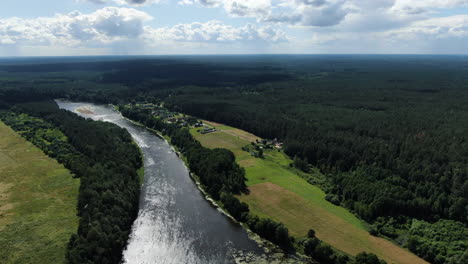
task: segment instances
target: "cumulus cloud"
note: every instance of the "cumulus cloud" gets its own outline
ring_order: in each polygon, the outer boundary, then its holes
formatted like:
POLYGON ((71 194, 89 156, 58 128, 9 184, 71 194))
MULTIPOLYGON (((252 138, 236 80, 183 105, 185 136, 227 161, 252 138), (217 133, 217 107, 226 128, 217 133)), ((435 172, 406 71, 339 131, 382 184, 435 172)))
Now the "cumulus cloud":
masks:
POLYGON ((140 36, 143 32, 143 22, 153 18, 145 13, 134 9, 128 8, 105 7, 90 14, 83 14, 77 11, 66 14, 59 14, 52 17, 41 17, 34 19, 28 19, 14 18, 0 19, 0 37, 10 43, 34 45, 64 45, 71 46, 81 44, 85 42, 91 43, 107 43, 122 39, 133 38, 140 36))
POLYGON ((187 5, 194 4, 212 8, 223 8, 228 15, 236 17, 251 17, 255 18, 260 22, 270 22, 291 24, 296 25, 323 27, 332 26, 340 23, 345 18, 348 13, 352 11, 348 6, 345 0, 254 0, 256 1, 248 0, 180 0, 179 4, 187 5))
POLYGON ((159 28, 155 29, 150 27, 145 27, 146 32, 145 37, 149 42, 167 41, 202 42, 253 42, 257 41, 276 42, 283 42, 288 40, 285 33, 281 30, 270 26, 260 27, 250 24, 248 24, 242 27, 235 27, 228 25, 226 25, 219 21, 214 20, 203 23, 196 22, 187 24, 181 24, 170 27, 159 28))
POLYGON ((144 23, 153 18, 147 13, 131 8, 106 7, 89 14, 83 14, 77 11, 66 14, 58 14, 52 17, 41 17, 34 19, 10 18, 0 20, 0 45, 12 45, 78 47, 104 47, 111 44, 124 43, 128 41, 138 41, 142 44, 157 45, 159 41, 196 42, 203 43, 235 43, 262 42, 274 43, 287 41, 286 34, 276 27, 270 26, 261 27, 250 24, 240 27, 236 27, 224 24, 219 21, 211 21, 203 23, 196 22, 188 24, 180 24, 172 27, 154 28, 144 23))
POLYGON ((340 25, 344 25, 346 29, 360 31, 373 31, 386 30, 406 25, 414 21, 419 20, 427 19, 429 14, 441 9, 468 6, 468 0, 254 0, 180 0, 178 4, 189 5, 194 4, 211 8, 223 8, 227 14, 234 17, 251 17, 256 18, 258 22, 280 23, 290 25, 310 27, 331 27, 340 25))
POLYGON ((296 8, 296 12, 299 12, 301 15, 301 24, 305 26, 315 26, 322 27, 333 26, 338 24, 352 11, 349 7, 345 5, 345 1, 333 1, 317 0, 313 1, 309 0, 300 0, 295 2, 300 4, 296 8))
POLYGON ((158 3, 162 0, 78 0, 81 1, 86 1, 91 2, 97 4, 108 4, 127 5, 138 5, 136 6, 151 4, 158 3))
POLYGON ((422 53, 449 53, 466 54, 466 48, 468 45, 468 15, 456 15, 458 16, 440 17, 414 21, 404 26, 389 30, 378 32, 350 32, 346 31, 340 32, 316 32, 306 41, 308 46, 319 50, 323 52, 342 53, 409 53, 413 54, 422 53))
POLYGON ((212 8, 216 7, 220 7, 224 9, 229 16, 240 17, 251 17, 258 18, 266 16, 271 12, 272 4, 272 0, 215 0, 180 0, 178 4, 185 5, 191 5, 195 4, 203 6, 212 8))
POLYGON ((459 7, 468 6, 468 0, 394 0, 395 4, 395 9, 407 10, 416 9, 424 9, 426 10, 435 9, 454 8, 459 7))
POLYGON ((442 17, 433 18, 421 21, 417 21, 406 27, 405 27, 387 32, 383 34, 390 38, 406 39, 407 40, 417 38, 425 37, 429 37, 434 39, 451 38, 464 38, 468 37, 468 15, 456 15, 458 16, 442 17))
POLYGON ((177 0, 178 4, 222 9, 230 17, 256 18, 257 23, 236 26, 228 25, 220 21, 197 22, 181 24, 160 28, 153 28, 147 21, 153 19, 149 14, 129 7, 161 2, 164 0, 75 0, 106 4, 115 4, 121 7, 105 7, 94 12, 85 14, 76 11, 71 13, 33 19, 13 18, 0 18, 0 47, 20 46, 83 47, 93 49, 105 47, 131 44, 160 49, 163 44, 172 49, 199 47, 200 53, 215 46, 222 52, 227 52, 220 47, 248 47, 289 47, 285 52, 298 52, 296 47, 303 47, 302 52, 360 52, 371 51, 375 53, 398 50, 410 52, 429 51, 437 52, 446 48, 464 53, 464 47, 468 46, 468 15, 439 17, 433 15, 442 10, 468 6, 468 0, 177 0), (288 38, 284 30, 288 29, 295 38, 288 38), (412 43, 411 50, 407 43, 412 43))

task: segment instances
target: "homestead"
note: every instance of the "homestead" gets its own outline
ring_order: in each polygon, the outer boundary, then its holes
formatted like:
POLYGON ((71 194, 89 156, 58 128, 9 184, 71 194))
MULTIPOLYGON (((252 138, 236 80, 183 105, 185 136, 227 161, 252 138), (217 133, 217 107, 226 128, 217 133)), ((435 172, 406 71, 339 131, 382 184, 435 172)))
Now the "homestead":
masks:
POLYGON ((261 148, 268 149, 282 149, 283 147, 283 143, 281 142, 276 138, 275 138, 271 140, 270 139, 266 139, 256 140, 257 146, 258 144, 261 148))
POLYGON ((217 131, 215 128, 205 127, 207 128, 199 129, 198 132, 202 134, 206 134, 211 133, 217 131))

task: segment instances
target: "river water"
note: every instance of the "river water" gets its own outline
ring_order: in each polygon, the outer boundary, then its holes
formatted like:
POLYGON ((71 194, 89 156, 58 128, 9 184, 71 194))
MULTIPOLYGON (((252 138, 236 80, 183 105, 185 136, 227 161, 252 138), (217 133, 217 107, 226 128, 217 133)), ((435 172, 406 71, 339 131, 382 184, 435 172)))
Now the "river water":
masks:
POLYGON ((172 264, 181 264, 185 263, 196 264, 251 263, 260 263, 271 262, 270 256, 266 255, 261 247, 247 236, 247 232, 216 209, 211 203, 206 200, 190 177, 189 172, 184 163, 176 154, 168 143, 143 127, 136 125, 124 118, 116 111, 108 106, 61 101, 57 101, 60 108, 69 110, 87 118, 111 122, 128 130, 143 152, 144 157, 145 177, 141 192, 138 217, 134 222, 126 250, 124 252, 124 263, 135 264, 157 263, 172 264))

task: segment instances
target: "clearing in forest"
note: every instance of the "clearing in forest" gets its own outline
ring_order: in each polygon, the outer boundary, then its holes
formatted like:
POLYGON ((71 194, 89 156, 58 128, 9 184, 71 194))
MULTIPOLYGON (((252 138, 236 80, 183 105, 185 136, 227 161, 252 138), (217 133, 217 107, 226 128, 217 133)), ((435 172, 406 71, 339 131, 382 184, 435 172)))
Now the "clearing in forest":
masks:
POLYGON ((48 157, 44 153, 0 121, 0 246, 0 263, 65 263, 66 246, 71 235, 77 231, 78 221, 76 208, 79 185, 79 179, 73 179, 71 173, 56 161, 48 157))
POLYGON ((219 131, 206 134, 197 133, 197 129, 191 129, 191 133, 203 146, 211 148, 225 148, 230 150, 235 154, 237 162, 246 169, 247 184, 250 191, 250 195, 244 195, 237 197, 242 201, 246 202, 253 213, 262 217, 268 217, 285 225, 296 238, 305 237, 308 230, 312 228, 316 231, 317 237, 338 249, 351 255, 364 251, 374 253, 389 263, 408 264, 421 264, 426 262, 408 251, 384 239, 371 236, 366 229, 364 223, 346 209, 335 205, 325 200, 325 193, 319 188, 310 184, 298 175, 302 172, 290 167, 291 159, 282 152, 275 150, 264 150, 264 159, 256 158, 241 148, 260 138, 247 132, 212 122, 205 122, 215 127, 219 131), (249 133, 252 137, 240 137, 249 133), (236 134, 227 132, 236 130, 236 134))

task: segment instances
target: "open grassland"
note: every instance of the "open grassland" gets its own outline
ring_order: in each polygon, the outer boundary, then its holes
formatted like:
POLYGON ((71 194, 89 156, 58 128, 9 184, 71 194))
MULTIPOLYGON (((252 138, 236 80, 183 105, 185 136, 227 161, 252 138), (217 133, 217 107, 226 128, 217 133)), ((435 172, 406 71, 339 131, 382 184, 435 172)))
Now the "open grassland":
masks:
POLYGON ((226 131, 239 130, 216 123, 206 122, 216 127, 219 131, 203 135, 197 132, 197 129, 191 129, 191 133, 206 147, 213 148, 225 148, 230 150, 235 154, 237 162, 246 169, 247 184, 250 191, 250 195, 243 195, 238 198, 247 203, 253 213, 263 217, 267 217, 285 224, 293 235, 298 238, 306 236, 308 230, 312 228, 316 231, 317 237, 338 249, 351 255, 355 255, 363 251, 375 253, 389 263, 409 264, 428 263, 408 251, 384 239, 369 235, 363 222, 344 208, 335 205, 325 200, 325 193, 319 188, 310 184, 298 175, 302 172, 288 166, 292 161, 282 152, 275 150, 264 150, 264 159, 255 158, 241 148, 258 139, 253 135, 249 140, 238 135, 244 135, 238 132, 234 135, 226 131))
POLYGON ((67 243, 72 233, 76 232, 79 220, 76 214, 76 207, 79 184, 79 179, 73 179, 71 174, 63 166, 47 156, 40 150, 17 134, 0 121, 0 246, 0 263, 64 263, 67 243))

